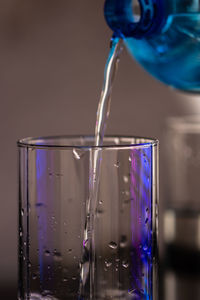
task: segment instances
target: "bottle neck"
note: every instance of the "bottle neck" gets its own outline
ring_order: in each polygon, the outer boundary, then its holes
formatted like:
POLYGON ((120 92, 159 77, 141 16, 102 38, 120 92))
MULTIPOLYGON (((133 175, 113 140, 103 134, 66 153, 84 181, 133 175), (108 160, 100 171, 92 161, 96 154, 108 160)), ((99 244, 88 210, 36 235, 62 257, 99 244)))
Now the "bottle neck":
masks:
POLYGON ((138 39, 152 35, 160 29, 164 20, 164 7, 163 0, 105 0, 104 12, 106 21, 109 26, 114 32, 118 36, 122 38, 131 37, 138 38, 138 39))

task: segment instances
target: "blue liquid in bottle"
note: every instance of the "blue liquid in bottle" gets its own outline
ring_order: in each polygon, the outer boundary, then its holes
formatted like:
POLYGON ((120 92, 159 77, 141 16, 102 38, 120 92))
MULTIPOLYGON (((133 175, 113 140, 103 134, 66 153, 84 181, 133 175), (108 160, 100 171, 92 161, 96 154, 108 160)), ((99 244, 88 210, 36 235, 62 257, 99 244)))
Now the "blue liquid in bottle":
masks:
POLYGON ((140 14, 140 21, 136 23, 136 18, 134 17, 133 6, 136 1, 126 0, 122 1, 118 0, 118 4, 116 0, 107 0, 105 7, 105 16, 108 23, 117 35, 121 35, 124 39, 126 45, 130 53, 148 72, 159 80, 172 87, 189 92, 200 92, 200 4, 194 0, 153 0, 139 1, 140 14), (120 12, 119 3, 121 3, 121 10, 120 12), (146 29, 140 29, 146 25, 146 29), (130 30, 131 24, 134 29, 130 30), (132 13, 132 18, 129 17, 132 13), (116 10, 116 4, 118 7, 116 10))

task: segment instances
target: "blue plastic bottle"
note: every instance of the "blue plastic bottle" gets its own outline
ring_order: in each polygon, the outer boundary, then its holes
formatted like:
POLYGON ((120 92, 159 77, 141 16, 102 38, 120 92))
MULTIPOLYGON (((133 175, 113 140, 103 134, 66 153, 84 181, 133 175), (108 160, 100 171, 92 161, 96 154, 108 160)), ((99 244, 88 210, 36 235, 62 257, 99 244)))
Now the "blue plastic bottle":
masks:
POLYGON ((117 36, 121 36, 124 40, 127 47, 132 56, 150 73, 155 77, 166 84, 181 90, 192 92, 200 92, 200 4, 198 0, 105 0, 105 17, 108 24, 117 36))

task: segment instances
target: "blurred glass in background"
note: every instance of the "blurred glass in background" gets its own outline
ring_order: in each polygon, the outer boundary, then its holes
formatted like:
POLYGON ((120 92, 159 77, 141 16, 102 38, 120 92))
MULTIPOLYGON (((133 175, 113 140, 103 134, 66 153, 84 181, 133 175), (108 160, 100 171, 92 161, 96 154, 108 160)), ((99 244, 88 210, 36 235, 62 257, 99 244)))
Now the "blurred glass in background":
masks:
POLYGON ((166 299, 189 299, 189 295, 193 294, 198 300, 200 296, 200 116, 196 115, 194 116, 180 117, 168 119, 167 130, 165 143, 166 159, 167 165, 166 173, 168 180, 166 184, 164 219, 164 236, 165 264, 167 269, 164 282, 166 293, 166 299), (169 297, 169 290, 174 295, 169 297))

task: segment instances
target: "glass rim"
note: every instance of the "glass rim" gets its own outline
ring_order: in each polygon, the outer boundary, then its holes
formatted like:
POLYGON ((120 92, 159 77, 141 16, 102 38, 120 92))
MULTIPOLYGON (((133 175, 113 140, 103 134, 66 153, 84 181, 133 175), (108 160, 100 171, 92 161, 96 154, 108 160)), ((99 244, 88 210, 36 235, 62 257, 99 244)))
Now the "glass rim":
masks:
POLYGON ((45 144, 45 141, 52 140, 58 140, 65 139, 68 141, 75 139, 79 140, 83 139, 84 140, 88 139, 94 140, 94 135, 56 135, 54 136, 31 137, 30 137, 19 139, 17 142, 17 146, 20 148, 24 148, 47 149, 75 149, 73 148, 82 149, 107 149, 134 148, 132 147, 137 148, 153 146, 157 146, 159 143, 158 139, 137 136, 123 135, 107 135, 106 134, 105 139, 114 139, 112 140, 119 139, 136 139, 141 142, 136 143, 124 144, 126 143, 116 144, 108 144, 100 146, 90 145, 64 145, 56 144, 55 142, 51 144, 45 144), (41 142, 38 145, 37 142, 41 142))

